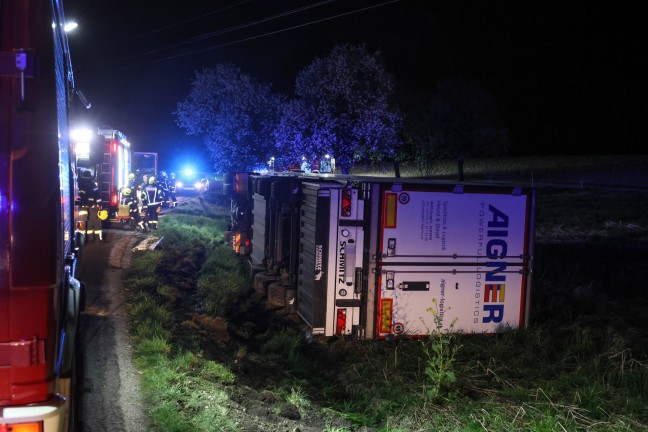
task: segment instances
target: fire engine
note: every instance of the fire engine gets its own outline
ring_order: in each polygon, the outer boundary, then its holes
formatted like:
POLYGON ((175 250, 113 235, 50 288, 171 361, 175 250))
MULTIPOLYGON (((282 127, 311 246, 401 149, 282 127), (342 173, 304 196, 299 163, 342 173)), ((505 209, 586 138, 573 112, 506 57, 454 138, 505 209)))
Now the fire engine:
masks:
POLYGON ((74 353, 76 328, 83 301, 83 286, 75 277, 76 251, 74 241, 75 220, 74 201, 76 183, 73 151, 69 138, 69 110, 75 90, 67 40, 64 30, 65 19, 61 0, 0 1, 0 153, 0 431, 56 431, 73 430, 74 353))
POLYGON ((131 151, 130 144, 125 134, 119 130, 108 128, 98 128, 96 134, 88 130, 78 129, 73 131, 73 139, 75 146, 78 167, 80 172, 88 170, 99 189, 103 208, 108 211, 110 218, 115 218, 118 211, 120 196, 120 190, 128 184, 128 176, 131 172, 131 151))
POLYGON ((424 337, 437 330, 471 333, 497 333, 508 327, 523 327, 528 321, 532 262, 534 192, 532 188, 379 177, 360 177, 326 174, 287 173, 268 175, 239 173, 226 177, 225 186, 232 197, 232 228, 226 237, 236 252, 248 258, 256 289, 274 307, 299 315, 313 335, 351 335, 360 338, 424 337))

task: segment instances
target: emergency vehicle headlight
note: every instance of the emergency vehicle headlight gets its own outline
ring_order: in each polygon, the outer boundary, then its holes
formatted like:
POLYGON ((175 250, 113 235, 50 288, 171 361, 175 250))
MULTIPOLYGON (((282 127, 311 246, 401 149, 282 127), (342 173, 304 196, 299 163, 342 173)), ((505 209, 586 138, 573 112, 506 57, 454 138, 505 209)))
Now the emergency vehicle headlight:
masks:
POLYGON ((182 188, 184 186, 182 181, 176 181, 176 187, 182 188))
POLYGON ((200 189, 202 186, 203 185, 199 182, 196 182, 194 185, 194 186, 196 189, 200 189))

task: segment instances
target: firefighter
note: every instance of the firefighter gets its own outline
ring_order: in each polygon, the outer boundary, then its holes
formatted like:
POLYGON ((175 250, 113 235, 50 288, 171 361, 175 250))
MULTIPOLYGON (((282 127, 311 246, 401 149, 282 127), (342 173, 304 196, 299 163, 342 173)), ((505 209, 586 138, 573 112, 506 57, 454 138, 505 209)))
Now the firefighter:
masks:
POLYGON ((151 230, 156 230, 158 225, 158 212, 160 208, 161 203, 160 196, 158 189, 158 185, 156 181, 155 177, 151 176, 148 181, 149 181, 148 186, 144 189, 144 193, 147 197, 146 206, 146 221, 148 225, 151 230))
POLYGON ((131 194, 134 195, 132 191, 136 191, 135 182, 135 175, 134 173, 130 173, 127 178, 127 184, 120 189, 120 203, 127 205, 123 202, 125 197, 124 192, 127 188, 131 190, 131 194))
POLYGON ((143 206, 144 202, 148 200, 148 197, 144 196, 146 195, 145 190, 148 185, 148 175, 144 174, 142 178, 143 181, 137 186, 137 190, 136 193, 139 200, 139 204, 140 212, 144 211, 143 206))
POLYGON ((131 189, 131 191, 135 190, 136 188, 135 180, 135 175, 134 173, 130 173, 128 176, 128 178, 127 187, 131 189))
POLYGON ((129 215, 132 220, 136 223, 136 227, 140 228, 144 232, 148 231, 144 220, 140 217, 139 202, 136 196, 133 192, 131 188, 125 187, 122 192, 122 204, 129 206, 129 215))
POLYGON ((140 194, 144 194, 144 192, 149 183, 148 184, 149 176, 146 174, 144 174, 142 183, 138 185, 138 192, 139 190, 140 194))
POLYGON ((170 172, 170 177, 168 183, 168 188, 170 197, 172 201, 172 207, 176 207, 177 205, 176 192, 176 176, 174 172, 170 172))
POLYGON ((157 187, 158 197, 162 207, 166 207, 168 205, 167 201, 169 197, 168 188, 168 179, 167 175, 165 171, 161 171, 159 176, 157 180, 157 187))
POLYGON ((89 214, 89 208, 87 198, 94 188, 95 184, 92 180, 92 176, 91 172, 87 170, 83 170, 80 174, 78 181, 78 191, 79 195, 78 204, 80 207, 78 217, 77 232, 82 233, 85 237, 88 224, 89 214))
POLYGON ((80 203, 82 207, 82 211, 87 212, 88 217, 87 220, 85 235, 90 241, 90 234, 92 234, 92 240, 94 240, 98 237, 99 241, 103 241, 102 222, 99 217, 99 212, 101 209, 101 203, 100 192, 95 183, 92 179, 90 171, 86 170, 82 173, 82 177, 79 181, 79 189, 80 203))

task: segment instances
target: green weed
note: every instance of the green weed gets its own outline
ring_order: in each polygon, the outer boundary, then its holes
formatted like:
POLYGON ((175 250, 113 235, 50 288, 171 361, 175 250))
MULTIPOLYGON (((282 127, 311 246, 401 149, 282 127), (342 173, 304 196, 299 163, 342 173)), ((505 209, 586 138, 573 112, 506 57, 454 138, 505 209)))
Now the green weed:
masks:
POLYGON ((217 381, 223 384, 233 384, 235 381, 235 375, 226 367, 220 364, 213 361, 205 361, 200 372, 200 376, 208 380, 217 381))
POLYGON ((297 387, 291 387, 289 391, 285 392, 280 392, 286 401, 297 408, 302 416, 304 415, 304 410, 311 406, 311 402, 307 398, 305 392, 301 388, 297 387))
POLYGON ((438 306, 435 298, 432 307, 426 309, 426 311, 432 314, 436 328, 431 331, 427 339, 421 341, 422 351, 425 356, 424 360, 426 365, 424 371, 429 384, 426 388, 426 396, 430 399, 436 399, 445 395, 453 395, 452 388, 457 380, 455 372, 455 365, 458 351, 461 349, 461 345, 456 341, 457 336, 454 332, 455 320, 449 325, 447 329, 443 330, 443 316, 439 313, 438 306))

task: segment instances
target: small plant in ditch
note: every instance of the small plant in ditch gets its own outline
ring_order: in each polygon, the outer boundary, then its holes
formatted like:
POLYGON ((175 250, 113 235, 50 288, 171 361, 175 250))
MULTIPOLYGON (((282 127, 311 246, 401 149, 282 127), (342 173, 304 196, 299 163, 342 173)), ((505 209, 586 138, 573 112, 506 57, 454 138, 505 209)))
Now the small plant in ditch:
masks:
POLYGON ((436 299, 433 299, 433 305, 425 310, 432 314, 435 326, 433 330, 428 329, 428 337, 421 341, 422 347, 422 351, 425 357, 425 366, 424 371, 427 378, 426 393, 427 398, 432 399, 437 399, 444 396, 454 396, 456 392, 452 389, 457 380, 455 372, 455 364, 461 345, 458 343, 455 328, 456 319, 453 320, 447 329, 443 329, 443 317, 439 311, 439 307, 436 299))

